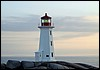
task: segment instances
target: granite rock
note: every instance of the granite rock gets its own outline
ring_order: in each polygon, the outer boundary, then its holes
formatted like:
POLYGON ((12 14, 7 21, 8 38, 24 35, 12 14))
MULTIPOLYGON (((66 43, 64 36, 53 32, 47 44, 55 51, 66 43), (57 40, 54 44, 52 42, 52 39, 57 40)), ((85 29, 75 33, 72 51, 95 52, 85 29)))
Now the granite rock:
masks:
POLYGON ((34 68, 34 62, 30 61, 22 61, 21 63, 23 68, 25 69, 34 68))
POLYGON ((48 69, 48 68, 44 66, 41 66, 37 67, 32 68, 34 69, 48 69))
POLYGON ((8 60, 6 67, 9 69, 15 69, 20 68, 21 64, 20 61, 14 60, 8 60))
POLYGON ((80 63, 74 63, 80 65, 81 65, 90 69, 97 69, 97 67, 92 66, 92 65, 80 63))
POLYGON ((59 64, 53 63, 48 63, 48 65, 46 65, 52 69, 69 69, 69 68, 59 64))
POLYGON ((62 65, 67 66, 72 69, 74 68, 77 69, 90 69, 86 67, 84 67, 84 66, 73 63, 62 61, 57 61, 57 63, 62 65))
POLYGON ((6 68, 6 64, 4 63, 1 64, 1 69, 5 69, 6 68))
POLYGON ((97 69, 99 68, 88 64, 80 63, 74 63, 62 61, 54 61, 44 62, 40 62, 26 61, 20 61, 22 62, 15 60, 9 60, 8 59, 7 64, 2 63, 1 65, 1 69, 7 69, 5 70, 12 69, 97 69))

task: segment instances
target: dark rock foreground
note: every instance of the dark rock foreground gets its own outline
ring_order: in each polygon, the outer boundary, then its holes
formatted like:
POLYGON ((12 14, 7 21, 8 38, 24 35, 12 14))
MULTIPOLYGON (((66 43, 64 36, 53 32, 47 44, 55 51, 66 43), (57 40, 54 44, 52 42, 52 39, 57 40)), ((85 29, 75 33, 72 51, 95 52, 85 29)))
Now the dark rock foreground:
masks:
POLYGON ((2 63, 1 65, 1 69, 7 69, 5 70, 12 69, 99 69, 96 67, 91 65, 80 63, 73 63, 62 61, 55 61, 45 62, 41 62, 27 61, 20 61, 22 62, 15 60, 9 60, 8 59, 7 64, 2 63))

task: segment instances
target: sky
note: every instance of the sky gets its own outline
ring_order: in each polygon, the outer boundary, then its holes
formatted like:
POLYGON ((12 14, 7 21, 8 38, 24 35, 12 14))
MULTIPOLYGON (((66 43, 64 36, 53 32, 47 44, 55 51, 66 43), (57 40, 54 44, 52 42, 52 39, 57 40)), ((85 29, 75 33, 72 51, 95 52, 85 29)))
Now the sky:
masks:
POLYGON ((99 53, 99 1, 1 1, 1 51, 2 55, 20 56, 25 55, 30 55, 32 56, 34 51, 38 50, 39 38, 39 29, 37 28, 40 23, 40 17, 44 15, 45 12, 47 12, 49 16, 53 17, 52 18, 52 22, 55 26, 54 31, 54 44, 56 56, 57 55, 96 55, 96 57, 99 53), (27 47, 28 46, 31 48, 24 48, 24 52, 21 51, 23 51, 23 47, 27 47), (20 50, 20 52, 17 51, 20 50), (26 42, 28 43, 23 43, 26 42), (32 47, 35 46, 37 47, 32 47))
POLYGON ((50 15, 55 16, 66 16, 64 15, 69 16, 98 16, 99 14, 99 2, 97 1, 2 1, 1 4, 1 9, 2 17, 6 16, 17 15, 19 16, 20 15, 32 14, 39 15, 43 15, 44 12, 48 12, 50 15))

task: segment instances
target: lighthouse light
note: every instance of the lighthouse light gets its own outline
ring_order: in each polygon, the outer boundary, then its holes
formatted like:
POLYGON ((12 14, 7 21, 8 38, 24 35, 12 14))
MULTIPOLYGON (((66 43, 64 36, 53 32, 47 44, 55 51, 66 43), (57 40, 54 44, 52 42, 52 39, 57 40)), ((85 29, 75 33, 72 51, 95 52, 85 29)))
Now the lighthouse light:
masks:
POLYGON ((50 24, 50 20, 46 19, 42 20, 42 23, 48 23, 49 22, 50 24))
POLYGON ((48 23, 47 22, 49 21, 45 19, 44 22, 48 23))

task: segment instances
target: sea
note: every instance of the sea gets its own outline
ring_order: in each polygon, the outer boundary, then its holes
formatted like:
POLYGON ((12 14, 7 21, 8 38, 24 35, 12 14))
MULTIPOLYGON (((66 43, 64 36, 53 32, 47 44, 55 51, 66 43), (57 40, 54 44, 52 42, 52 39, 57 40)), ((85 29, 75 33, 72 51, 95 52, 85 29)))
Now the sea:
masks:
MULTIPOLYGON (((99 67, 99 56, 57 56, 56 55, 55 60, 60 61, 64 61, 74 63, 83 63, 91 65, 97 67, 99 67)), ((34 56, 2 56, 1 59, 1 63, 7 63, 8 60, 12 60, 25 61, 35 61, 34 56)))

